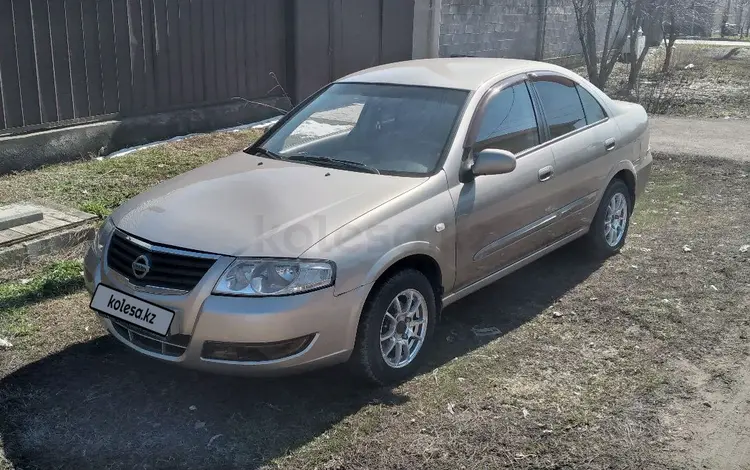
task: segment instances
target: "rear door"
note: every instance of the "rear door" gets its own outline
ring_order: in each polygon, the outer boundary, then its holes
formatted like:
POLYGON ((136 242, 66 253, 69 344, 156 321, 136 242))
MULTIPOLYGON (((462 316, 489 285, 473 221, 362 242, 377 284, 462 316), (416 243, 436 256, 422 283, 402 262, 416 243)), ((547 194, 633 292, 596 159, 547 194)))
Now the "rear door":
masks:
POLYGON ((607 177, 612 164, 609 154, 617 149, 619 130, 594 97, 573 80, 554 73, 538 73, 531 79, 546 125, 546 140, 554 158, 555 177, 549 189, 556 194, 556 207, 558 214, 554 230, 555 237, 559 238, 588 225, 593 214, 593 206, 597 199, 597 191, 603 186, 603 179, 607 177))
POLYGON ((547 187, 552 175, 553 156, 550 149, 540 146, 541 140, 536 114, 525 76, 502 83, 488 93, 483 104, 479 107, 471 127, 477 128, 476 140, 466 143, 473 149, 466 156, 471 159, 474 153, 487 148, 508 150, 516 155, 517 165, 515 170, 507 174, 479 176, 452 189, 452 197, 457 203, 457 279, 456 288, 460 288, 485 277, 537 250, 544 245, 548 237, 549 219, 553 202, 547 187))

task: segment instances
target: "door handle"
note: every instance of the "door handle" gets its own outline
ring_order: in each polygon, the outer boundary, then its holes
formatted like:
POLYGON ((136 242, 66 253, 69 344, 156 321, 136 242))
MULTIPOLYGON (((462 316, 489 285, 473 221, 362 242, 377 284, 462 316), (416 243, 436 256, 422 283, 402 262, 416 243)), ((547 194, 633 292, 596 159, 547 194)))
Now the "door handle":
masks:
POLYGON ((614 138, 610 138, 606 140, 605 139, 604 144, 605 148, 607 152, 614 150, 616 146, 616 141, 614 138))
POLYGON ((540 182, 545 182, 551 179, 554 174, 554 168, 551 166, 547 166, 542 168, 538 171, 538 177, 540 182))

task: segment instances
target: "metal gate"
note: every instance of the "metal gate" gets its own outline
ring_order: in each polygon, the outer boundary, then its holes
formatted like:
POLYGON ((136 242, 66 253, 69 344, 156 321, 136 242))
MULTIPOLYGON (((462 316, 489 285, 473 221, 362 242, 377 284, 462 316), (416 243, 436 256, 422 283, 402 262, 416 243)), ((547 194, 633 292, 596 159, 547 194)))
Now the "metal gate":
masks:
POLYGON ((380 64, 410 59, 412 55, 412 44, 414 13, 414 0, 296 0, 294 22, 296 35, 294 43, 296 76, 293 84, 295 97, 300 101, 331 81, 353 72, 380 64))
POLYGON ((280 95, 283 87, 297 102, 330 81, 351 72, 378 64, 411 58, 414 0, 0 0, 0 136, 86 122, 223 103, 236 97, 251 99, 280 95))

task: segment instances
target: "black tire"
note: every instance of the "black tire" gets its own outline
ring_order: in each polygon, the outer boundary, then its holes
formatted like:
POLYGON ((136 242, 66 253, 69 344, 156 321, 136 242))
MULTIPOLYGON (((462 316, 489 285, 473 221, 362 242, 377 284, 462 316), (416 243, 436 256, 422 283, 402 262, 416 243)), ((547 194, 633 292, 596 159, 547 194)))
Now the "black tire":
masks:
POLYGON ((352 355, 349 360, 349 367, 354 375, 372 385, 382 386, 398 383, 412 376, 419 367, 425 354, 425 349, 429 346, 437 318, 436 296, 433 287, 425 275, 415 269, 405 269, 394 274, 377 287, 366 303, 361 316, 355 345, 352 355), (386 312, 393 299, 402 292, 409 289, 413 289, 419 292, 424 299, 427 306, 427 317, 426 334, 422 345, 416 356, 408 365, 398 368, 388 365, 381 354, 380 335, 386 312))
POLYGON ((604 194, 590 227, 589 231, 584 240, 587 246, 587 251, 595 257, 601 259, 609 257, 619 252, 625 242, 630 224, 630 221, 633 209, 633 203, 630 191, 625 182, 618 178, 611 181, 604 194), (627 218, 622 236, 618 243, 614 245, 610 245, 607 241, 605 235, 606 228, 605 221, 608 206, 613 197, 619 193, 624 196, 627 206, 627 218))

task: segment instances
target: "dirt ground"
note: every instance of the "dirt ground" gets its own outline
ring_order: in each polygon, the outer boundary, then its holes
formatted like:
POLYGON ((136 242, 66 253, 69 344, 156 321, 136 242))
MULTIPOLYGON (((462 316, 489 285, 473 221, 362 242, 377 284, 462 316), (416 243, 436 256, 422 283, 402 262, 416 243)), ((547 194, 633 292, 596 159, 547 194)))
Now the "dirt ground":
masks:
POLYGON ((298 377, 268 380, 212 376, 174 368, 133 354, 101 330, 88 308, 87 294, 67 277, 51 277, 48 266, 32 266, 0 276, 12 298, 0 302, 24 302, 25 325, 11 349, 0 353, 0 468, 29 469, 66 468, 279 468, 284 469, 447 468, 750 468, 750 348, 750 249, 749 164, 659 155, 647 193, 638 203, 628 242, 622 253, 602 263, 588 259, 580 246, 566 247, 448 308, 420 376, 392 389, 363 389, 351 384, 341 370, 333 369, 298 377), (36 295, 20 287, 22 279, 35 286, 40 275, 54 283, 36 295), (475 330, 495 327, 498 334, 480 337, 475 330))

